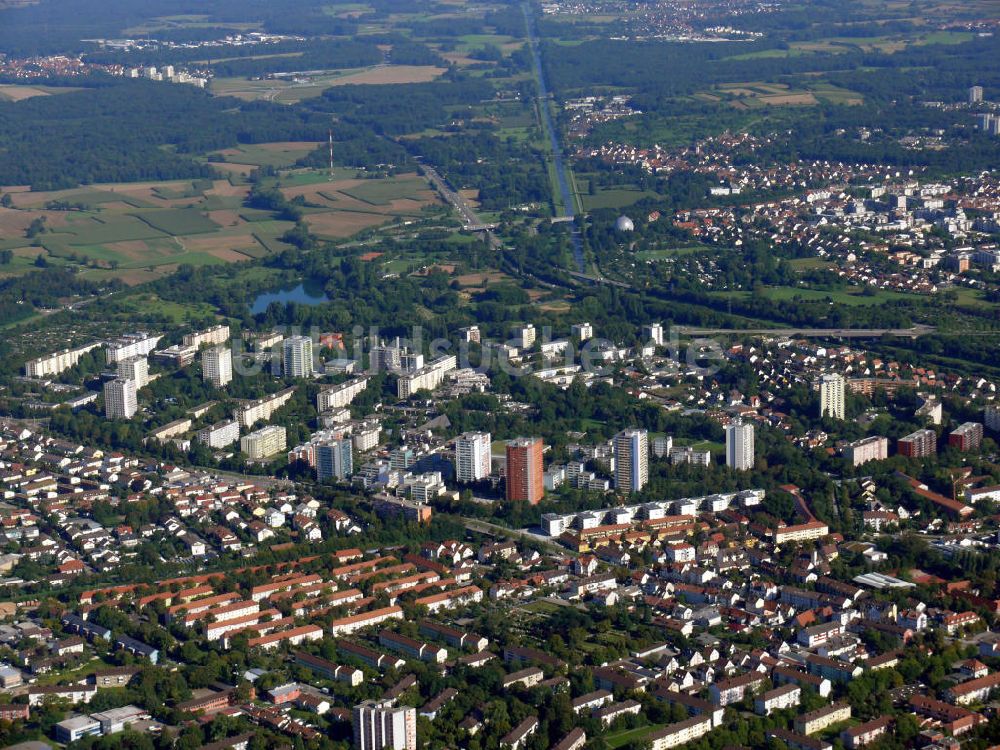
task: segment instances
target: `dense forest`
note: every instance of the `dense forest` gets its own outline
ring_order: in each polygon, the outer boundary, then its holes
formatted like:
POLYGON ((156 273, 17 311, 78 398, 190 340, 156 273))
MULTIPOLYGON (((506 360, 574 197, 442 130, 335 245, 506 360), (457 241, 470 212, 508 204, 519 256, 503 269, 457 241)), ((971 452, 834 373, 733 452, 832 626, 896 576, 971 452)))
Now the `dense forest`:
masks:
MULTIPOLYGON (((664 114, 663 108, 678 104, 669 100, 720 84, 752 80, 776 81, 821 72, 829 81, 882 102, 896 101, 903 95, 947 101, 961 101, 972 80, 987 87, 1000 85, 1000 72, 994 62, 1000 49, 1000 38, 981 37, 962 45, 932 44, 911 47, 891 55, 867 53, 850 46, 835 54, 818 52, 798 56, 778 57, 745 57, 753 53, 775 49, 775 43, 767 39, 748 43, 688 43, 657 41, 640 42, 599 39, 576 45, 545 44, 544 55, 548 78, 553 89, 564 97, 594 86, 625 87, 631 89, 638 108, 664 114)), ((885 33, 881 28, 862 26, 871 36, 885 33)))
MULTIPOLYGON (((211 26, 231 30, 245 28, 248 19, 253 19, 262 30, 277 34, 326 35, 350 35, 357 31, 357 22, 328 13, 325 0, 40 0, 40 2, 0 10, 0 49, 13 56, 93 51, 93 44, 84 40, 119 38, 126 29, 143 25, 153 19, 173 16, 190 15, 203 18, 211 26)), ((401 0, 370 0, 371 17, 383 17, 396 12, 413 13, 413 3, 401 0)), ((200 27, 175 29, 167 33, 157 32, 156 36, 180 42, 205 40, 206 34, 200 27)), ((421 5, 421 11, 431 15, 437 9, 448 10, 448 6, 431 2, 421 5)))
POLYGON ((484 130, 479 132, 469 132, 443 137, 423 138, 409 142, 411 150, 435 166, 452 185, 461 188, 473 188, 479 191, 478 199, 481 206, 488 210, 502 210, 525 203, 549 203, 550 187, 543 154, 526 145, 511 141, 503 141, 490 131, 484 130), (478 156, 475 160, 467 158, 472 152, 478 156))
POLYGON ((494 88, 490 83, 481 79, 450 75, 439 81, 413 84, 365 85, 340 86, 328 89, 321 97, 304 103, 309 107, 338 115, 347 122, 366 125, 375 133, 387 135, 402 135, 448 124, 452 119, 461 117, 461 109, 493 98, 494 88))
POLYGON ((112 87, 30 99, 15 103, 0 101, 0 184, 29 184, 35 189, 59 189, 83 183, 211 177, 213 173, 209 167, 190 158, 195 154, 244 143, 290 140, 322 140, 326 135, 329 120, 319 115, 262 102, 250 103, 215 97, 193 87, 140 81, 123 81, 112 87), (18 159, 7 158, 16 152, 18 159))

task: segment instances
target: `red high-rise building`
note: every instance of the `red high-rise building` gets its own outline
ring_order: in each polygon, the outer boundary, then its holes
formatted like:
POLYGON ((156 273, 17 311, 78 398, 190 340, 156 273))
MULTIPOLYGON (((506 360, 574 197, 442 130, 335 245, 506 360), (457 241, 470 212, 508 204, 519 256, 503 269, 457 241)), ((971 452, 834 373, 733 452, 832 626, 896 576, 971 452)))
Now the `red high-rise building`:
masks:
POLYGON ((897 445, 897 450, 900 455, 911 457, 920 458, 930 456, 936 454, 937 450, 937 437, 935 431, 928 429, 923 429, 914 432, 898 440, 897 445))
POLYGON ((541 438, 517 438, 506 443, 506 500, 527 502, 533 505, 540 502, 544 494, 543 461, 543 444, 541 438))
POLYGON ((983 426, 981 423, 967 422, 961 425, 949 434, 948 439, 948 444, 962 451, 978 450, 981 446, 983 435, 983 426))

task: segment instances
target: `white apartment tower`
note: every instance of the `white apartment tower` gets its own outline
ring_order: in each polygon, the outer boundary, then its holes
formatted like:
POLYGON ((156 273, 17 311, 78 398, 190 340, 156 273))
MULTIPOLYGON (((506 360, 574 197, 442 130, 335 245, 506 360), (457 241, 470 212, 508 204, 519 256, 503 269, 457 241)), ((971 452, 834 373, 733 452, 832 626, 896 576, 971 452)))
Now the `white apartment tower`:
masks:
POLYGON ((140 389, 149 383, 148 367, 148 359, 144 356, 137 356, 117 361, 117 378, 135 381, 136 389, 140 389))
POLYGON ((615 463, 615 485, 618 490, 629 493, 641 491, 648 481, 648 434, 646 430, 638 429, 629 429, 621 432, 616 435, 613 442, 615 463))
POLYGON ((968 103, 972 104, 981 103, 983 100, 983 86, 975 85, 968 89, 968 103))
POLYGON ((300 378, 309 377, 313 374, 312 367, 312 340, 305 336, 292 336, 283 341, 283 360, 285 377, 293 377, 300 378))
POLYGON ((663 346, 665 341, 662 324, 657 322, 649 325, 643 326, 642 333, 642 341, 646 343, 652 342, 656 346, 663 346))
POLYGON ((517 343, 518 348, 523 349, 530 349, 536 341, 537 333, 532 323, 527 325, 514 328, 514 338, 517 343))
POLYGON ((726 427, 726 462, 729 467, 736 470, 743 471, 752 469, 754 464, 754 425, 736 421, 726 427))
POLYGON ((137 390, 136 381, 122 378, 118 378, 108 381, 104 385, 105 413, 108 419, 129 419, 138 412, 137 390))
POLYGON ((845 381, 842 375, 834 373, 822 375, 819 386, 820 396, 820 416, 841 419, 845 419, 845 381))
POLYGON ((1000 407, 996 406, 987 406, 984 411, 984 423, 987 428, 995 432, 1000 432, 1000 407))
POLYGON ((225 386, 233 380, 232 350, 224 346, 216 346, 204 350, 202 354, 202 367, 204 380, 218 388, 225 386))
POLYGON ((672 436, 656 436, 652 442, 652 452, 655 457, 659 458, 668 457, 673 448, 672 436))
POLYGON ((491 434, 487 432, 467 432, 457 437, 455 445, 456 463, 456 474, 458 481, 468 483, 480 481, 487 478, 491 472, 491 434))
POLYGON ((354 707, 353 718, 354 750, 416 750, 417 743, 416 718, 416 710, 411 707, 394 707, 392 700, 374 701, 370 700, 354 707))
POLYGON ((240 427, 239 423, 233 420, 224 420, 209 426, 205 427, 198 431, 197 435, 197 439, 212 449, 219 449, 230 445, 238 441, 240 437, 240 427))
POLYGON ((335 478, 341 480, 350 477, 353 472, 353 444, 351 438, 342 438, 321 443, 316 446, 316 461, 317 481, 322 481, 335 478))

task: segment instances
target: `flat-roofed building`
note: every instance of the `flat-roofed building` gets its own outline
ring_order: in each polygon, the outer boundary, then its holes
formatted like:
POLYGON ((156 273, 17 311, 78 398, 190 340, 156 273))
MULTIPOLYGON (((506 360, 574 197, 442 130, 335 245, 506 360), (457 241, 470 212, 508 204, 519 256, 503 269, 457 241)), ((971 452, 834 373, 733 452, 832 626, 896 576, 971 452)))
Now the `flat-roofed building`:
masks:
POLYGON ((888 732, 893 722, 893 717, 885 715, 844 730, 840 733, 840 738, 846 748, 852 750, 870 744, 888 732))
POLYGON ((346 407, 361 393, 367 388, 369 377, 358 377, 339 384, 322 388, 317 395, 317 409, 321 412, 346 407))
POLYGON ((25 363, 25 375, 30 378, 44 378, 59 374, 76 365, 84 355, 102 345, 98 342, 78 347, 65 349, 30 360, 25 363))
POLYGON ((149 381, 148 360, 145 356, 137 356, 119 360, 116 367, 116 373, 118 378, 131 380, 135 381, 137 389, 141 389, 147 385, 149 381))
POLYGON ((966 422, 961 425, 951 432, 948 437, 948 445, 962 451, 978 450, 981 446, 983 437, 983 424, 975 422, 966 422))
POLYGON ((492 459, 491 453, 492 447, 492 435, 488 432, 466 432, 456 438, 455 443, 456 467, 456 478, 460 482, 470 483, 484 480, 490 476, 492 459))
POLYGON ((916 458, 920 458, 930 456, 936 454, 937 450, 937 436, 935 432, 929 428, 925 428, 909 434, 901 438, 897 442, 897 450, 900 455, 916 458))
POLYGON ((765 692, 755 698, 754 709, 758 715, 768 716, 774 711, 795 707, 799 705, 801 696, 801 691, 798 685, 786 684, 765 692))
POLYGON ((104 386, 105 414, 108 419, 130 419, 138 412, 137 383, 133 380, 118 378, 106 382, 104 386))
POLYGON ((240 439, 241 450, 251 460, 260 460, 272 456, 285 450, 286 446, 286 427, 275 425, 269 425, 247 435, 240 439))
POLYGON ((669 725, 651 734, 646 738, 651 750, 666 750, 700 738, 712 730, 712 721, 710 716, 695 716, 669 725))
POLYGON ((224 346, 215 346, 205 350, 201 356, 203 376, 206 381, 217 388, 223 387, 232 381, 233 373, 232 350, 224 346))
POLYGON ((224 324, 220 324, 209 328, 205 330, 191 333, 184 335, 183 340, 184 345, 190 347, 199 348, 206 345, 221 345, 226 343, 230 337, 230 329, 228 325, 224 324))
POLYGON ((375 701, 370 699, 354 707, 353 720, 354 746, 355 750, 416 750, 417 738, 416 709, 404 706, 395 706, 392 700, 375 701))
POLYGON ((852 714, 851 705, 844 703, 836 703, 799 715, 794 722, 795 730, 805 735, 809 735, 822 731, 832 725, 850 719, 852 714))
POLYGON ((844 450, 844 455, 854 468, 873 460, 885 460, 888 456, 888 439, 881 436, 872 436, 848 444, 844 450))
POLYGON ((212 449, 219 449, 224 448, 238 441, 240 437, 240 427, 239 423, 233 420, 224 420, 203 428, 196 433, 197 440, 212 449))

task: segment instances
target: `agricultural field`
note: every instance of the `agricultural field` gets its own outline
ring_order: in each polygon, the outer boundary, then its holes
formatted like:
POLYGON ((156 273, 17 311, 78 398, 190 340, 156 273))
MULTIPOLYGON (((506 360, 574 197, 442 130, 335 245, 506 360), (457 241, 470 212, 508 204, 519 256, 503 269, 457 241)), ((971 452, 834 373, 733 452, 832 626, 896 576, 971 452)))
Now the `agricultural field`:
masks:
POLYGON ((0 87, 0 101, 18 102, 34 97, 56 95, 62 93, 69 93, 81 89, 74 87, 59 87, 39 85, 3 84, 0 87))
POLYGON ((821 79, 796 82, 795 87, 789 84, 758 81, 722 84, 710 91, 702 92, 694 96, 704 101, 727 101, 732 107, 745 110, 769 106, 812 106, 821 101, 831 104, 842 105, 858 105, 864 102, 861 94, 831 84, 821 79))
POLYGON ((786 47, 762 50, 730 56, 729 60, 743 60, 796 57, 814 54, 842 54, 854 51, 869 53, 893 54, 914 46, 920 46, 934 44, 961 44, 972 39, 973 35, 967 32, 945 31, 928 31, 914 34, 900 34, 864 37, 836 37, 798 42, 790 42, 786 47))
POLYGON ((246 167, 250 168, 268 166, 276 169, 292 167, 298 160, 306 156, 320 146, 320 142, 304 141, 288 141, 257 144, 246 144, 236 147, 222 150, 209 155, 209 163, 217 167, 222 164, 232 167, 246 167))
POLYGON ((291 227, 291 222, 275 222, 267 227, 252 223, 239 216, 248 188, 235 189, 227 180, 203 180, 90 186, 86 188, 47 192, 32 192, 4 189, 12 195, 13 208, 0 211, 0 226, 5 246, 15 250, 15 262, 0 271, 11 272, 29 268, 41 252, 49 262, 81 266, 84 278, 116 277, 129 284, 142 283, 173 272, 182 264, 200 266, 251 260, 275 251, 280 236, 291 227), (44 231, 27 238, 29 226, 39 218, 44 222, 44 231))
POLYGON ((372 179, 343 178, 344 170, 337 170, 332 179, 324 172, 302 172, 300 179, 282 180, 279 189, 288 200, 301 197, 307 206, 304 220, 314 234, 325 239, 342 239, 358 232, 390 222, 423 219, 429 206, 444 206, 426 181, 412 172, 387 178, 372 179))
POLYGON ((434 80, 445 72, 444 68, 431 66, 395 65, 379 65, 366 68, 347 69, 314 75, 292 78, 252 80, 241 78, 220 78, 212 80, 211 91, 218 96, 231 96, 248 101, 262 100, 288 104, 294 104, 310 98, 319 97, 327 88, 344 85, 421 83, 434 80))
MULTIPOLYGON (((70 190, 35 192, 17 186, 1 188, 11 195, 12 208, 0 208, 0 249, 13 251, 11 262, 0 267, 0 278, 34 270, 40 256, 49 264, 80 267, 84 279, 117 278, 129 284, 140 284, 172 273, 181 265, 201 266, 245 261, 284 251, 290 246, 280 240, 294 223, 275 219, 273 213, 245 207, 250 187, 240 174, 265 165, 282 171, 318 147, 316 142, 278 142, 240 146, 210 155, 210 164, 229 173, 229 179, 91 185, 70 190), (43 231, 29 230, 38 219, 42 221, 43 231)), ((444 206, 425 180, 412 172, 382 179, 360 179, 356 171, 337 168, 332 175, 324 170, 298 169, 280 172, 278 187, 289 200, 301 196, 305 223, 321 238, 337 240, 380 225, 425 218, 428 206, 444 206)))

